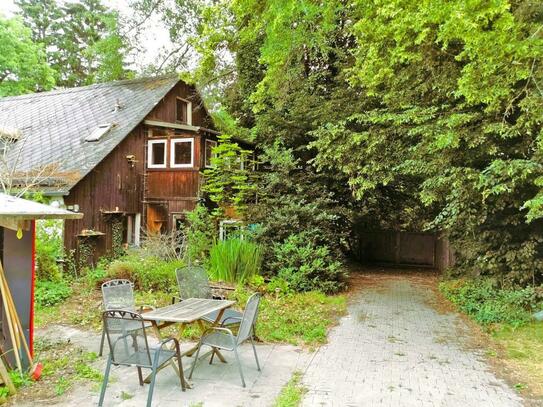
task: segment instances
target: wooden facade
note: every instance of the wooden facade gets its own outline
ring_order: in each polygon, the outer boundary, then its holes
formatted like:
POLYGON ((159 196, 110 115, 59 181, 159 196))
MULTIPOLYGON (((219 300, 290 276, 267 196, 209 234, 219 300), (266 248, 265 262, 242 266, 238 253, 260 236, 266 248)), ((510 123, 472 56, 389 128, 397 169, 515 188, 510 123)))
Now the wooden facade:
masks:
POLYGON ((217 133, 212 129, 212 122, 194 88, 179 81, 176 86, 162 99, 140 124, 136 126, 110 154, 72 188, 64 201, 67 207, 76 209, 85 214, 83 219, 65 222, 65 244, 67 249, 75 252, 78 258, 83 257, 83 246, 92 248, 92 256, 81 260, 85 262, 95 262, 97 258, 112 251, 120 244, 137 243, 140 229, 150 232, 163 232, 175 228, 176 220, 195 207, 200 197, 201 173, 204 166, 204 150, 205 140, 216 140, 217 133), (172 168, 170 160, 174 143, 185 139, 192 142, 193 161, 189 167, 172 168), (149 140, 165 141, 165 168, 149 168, 149 140), (179 98, 191 104, 191 123, 181 123, 176 120, 176 105, 179 98))

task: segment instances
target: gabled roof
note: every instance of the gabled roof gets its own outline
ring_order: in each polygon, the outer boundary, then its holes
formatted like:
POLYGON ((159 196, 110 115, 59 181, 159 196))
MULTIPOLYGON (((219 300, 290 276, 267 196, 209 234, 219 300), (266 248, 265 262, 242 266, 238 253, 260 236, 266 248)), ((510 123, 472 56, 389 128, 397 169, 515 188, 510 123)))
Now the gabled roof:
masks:
POLYGON ((55 177, 47 182, 51 190, 68 191, 112 151, 148 114, 159 102, 179 81, 177 74, 167 76, 119 81, 61 90, 10 97, 0 98, 0 126, 20 130, 21 137, 14 144, 10 152, 10 159, 18 172, 33 172, 46 167, 55 168, 55 177), (97 141, 84 141, 99 133, 97 129, 104 125, 112 125, 97 141))

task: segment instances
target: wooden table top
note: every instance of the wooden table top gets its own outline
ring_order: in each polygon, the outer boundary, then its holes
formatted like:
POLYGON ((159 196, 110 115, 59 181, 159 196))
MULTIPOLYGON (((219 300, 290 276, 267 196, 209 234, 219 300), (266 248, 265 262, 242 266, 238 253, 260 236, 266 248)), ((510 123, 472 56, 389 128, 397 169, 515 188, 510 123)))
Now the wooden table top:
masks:
POLYGON ((190 298, 180 302, 170 305, 142 314, 142 316, 145 320, 169 322, 191 323, 200 319, 204 316, 212 312, 228 308, 235 304, 235 301, 227 300, 220 300, 196 298, 190 298))

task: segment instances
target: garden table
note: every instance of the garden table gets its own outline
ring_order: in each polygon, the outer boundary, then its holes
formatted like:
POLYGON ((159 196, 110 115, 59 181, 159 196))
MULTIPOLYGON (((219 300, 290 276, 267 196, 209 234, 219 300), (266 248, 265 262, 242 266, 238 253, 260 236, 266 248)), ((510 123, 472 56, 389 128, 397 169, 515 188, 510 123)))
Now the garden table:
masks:
MULTIPOLYGON (((183 331, 187 325, 197 322, 203 335, 206 328, 201 319, 204 316, 212 312, 219 311, 219 312, 212 326, 218 325, 226 309, 234 305, 236 301, 195 298, 189 298, 177 303, 153 310, 141 315, 144 319, 151 322, 153 331, 159 340, 166 339, 162 337, 161 331, 166 328, 174 324, 179 324, 178 338, 181 339, 183 331)), ((190 385, 185 380, 183 372, 179 372, 175 363, 170 363, 189 389, 190 385)), ((198 346, 196 345, 187 351, 183 352, 181 356, 190 356, 196 352, 198 346)), ((213 350, 222 362, 226 362, 224 358, 218 350, 213 350)), ((144 382, 149 382, 151 377, 147 377, 144 382)))

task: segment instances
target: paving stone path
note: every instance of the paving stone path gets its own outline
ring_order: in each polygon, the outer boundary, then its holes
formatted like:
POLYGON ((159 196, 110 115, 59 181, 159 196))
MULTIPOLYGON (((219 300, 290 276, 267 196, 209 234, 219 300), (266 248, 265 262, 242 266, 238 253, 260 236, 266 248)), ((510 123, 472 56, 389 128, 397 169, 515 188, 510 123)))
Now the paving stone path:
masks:
POLYGON ((303 406, 420 407, 468 407, 513 407, 522 405, 522 401, 514 391, 493 374, 480 352, 469 347, 470 332, 468 327, 456 314, 437 311, 432 304, 435 300, 435 294, 429 285, 408 277, 389 276, 376 283, 369 275, 367 280, 361 279, 358 284, 363 288, 352 299, 348 314, 330 334, 329 343, 317 351, 305 372, 303 382, 309 390, 304 399, 303 406))

